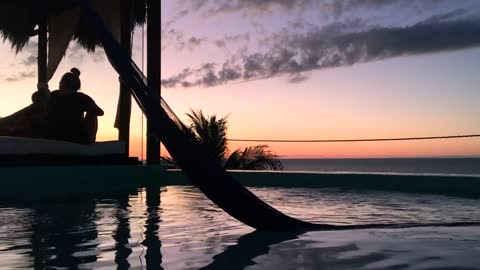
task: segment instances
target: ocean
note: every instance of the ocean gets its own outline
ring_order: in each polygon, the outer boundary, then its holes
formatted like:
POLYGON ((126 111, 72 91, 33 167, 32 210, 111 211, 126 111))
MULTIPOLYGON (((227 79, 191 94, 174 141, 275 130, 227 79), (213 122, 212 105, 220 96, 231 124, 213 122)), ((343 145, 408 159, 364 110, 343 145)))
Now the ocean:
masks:
POLYGON ((480 175, 480 158, 377 158, 373 159, 282 159, 285 171, 343 172, 357 172, 380 173, 438 174, 473 175, 480 175))

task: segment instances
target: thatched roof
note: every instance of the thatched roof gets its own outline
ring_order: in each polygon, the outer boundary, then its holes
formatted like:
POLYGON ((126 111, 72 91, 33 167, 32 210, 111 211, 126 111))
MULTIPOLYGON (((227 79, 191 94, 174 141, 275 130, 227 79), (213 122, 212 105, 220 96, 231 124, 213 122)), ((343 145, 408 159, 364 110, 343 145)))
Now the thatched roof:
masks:
MULTIPOLYGON (((45 18, 57 15, 66 10, 76 7, 70 0, 0 0, 0 36, 9 41, 18 52, 27 44, 37 25, 45 18)), ((78 41, 83 47, 92 52, 99 43, 94 30, 93 32, 87 18, 81 16, 74 35, 74 40, 78 41)), ((145 23, 146 19, 146 0, 132 0, 132 14, 133 18, 132 29, 136 25, 145 23)), ((120 5, 121 0, 100 0, 103 1, 111 1, 110 5, 120 5)))

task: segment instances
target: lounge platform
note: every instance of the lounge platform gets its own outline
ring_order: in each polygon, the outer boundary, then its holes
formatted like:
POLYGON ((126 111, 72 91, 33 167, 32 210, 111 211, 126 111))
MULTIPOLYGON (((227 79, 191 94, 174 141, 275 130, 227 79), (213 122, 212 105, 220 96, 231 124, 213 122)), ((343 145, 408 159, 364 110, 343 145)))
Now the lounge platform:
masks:
POLYGON ((9 166, 43 166, 88 165, 109 164, 111 165, 140 164, 138 158, 127 157, 125 153, 125 144, 120 141, 111 141, 97 142, 93 144, 82 144, 60 141, 55 141, 44 139, 0 136, 0 167, 9 166))

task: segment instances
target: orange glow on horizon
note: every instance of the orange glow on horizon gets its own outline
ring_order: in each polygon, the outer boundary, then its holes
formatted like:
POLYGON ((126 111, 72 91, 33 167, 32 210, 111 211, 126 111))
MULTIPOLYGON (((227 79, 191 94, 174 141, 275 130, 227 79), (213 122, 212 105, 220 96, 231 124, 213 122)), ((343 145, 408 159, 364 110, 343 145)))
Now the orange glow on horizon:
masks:
MULTIPOLYGON (((479 157, 480 149, 480 138, 469 138, 467 139, 439 140, 423 141, 376 142, 340 143, 266 143, 270 147, 269 149, 274 152, 282 158, 397 158, 420 157, 479 157)), ((141 151, 140 142, 132 140, 130 151, 130 156, 141 157, 141 151)), ((236 149, 259 144, 252 142, 232 142, 228 144, 230 152, 236 149)), ((162 146, 161 151, 163 155, 169 156, 167 150, 162 146)))
MULTIPOLYGON (((216 114, 220 117, 229 115, 228 137, 241 139, 341 139, 391 137, 436 136, 479 133, 480 126, 478 120, 480 109, 478 105, 480 78, 474 68, 462 69, 466 66, 478 66, 480 48, 462 51, 387 60, 313 72, 309 74, 309 79, 297 84, 287 83, 285 77, 281 77, 240 83, 233 83, 210 88, 162 89, 162 95, 182 121, 190 109, 201 109, 208 114, 216 114), (443 67, 438 70, 431 67, 443 67)), ((268 143, 272 151, 283 157, 342 158, 474 156, 480 156, 480 138, 465 139, 398 142, 326 143, 268 143)), ((118 135, 114 125, 118 96, 118 76, 106 61, 95 61, 86 53, 82 64, 74 63, 82 72, 82 92, 90 95, 105 112, 105 116, 99 118, 98 141, 116 140, 118 135)), ((36 77, 30 77, 14 81, 0 80, 0 117, 9 115, 32 103, 30 97, 36 87, 36 77)), ((142 116, 136 105, 132 108, 130 156, 141 156, 141 142, 146 129, 141 129, 142 116)), ((23 61, 26 55, 15 55, 6 43, 0 46, 0 55, 4 61, 0 65, 2 72, 17 76, 22 70, 16 64, 23 61)), ((50 83, 50 89, 55 90, 62 74, 74 65, 66 61, 61 63, 57 73, 50 83)), ((256 144, 232 142, 229 146, 230 150, 256 144)), ((176 65, 188 65, 179 57, 176 65)))

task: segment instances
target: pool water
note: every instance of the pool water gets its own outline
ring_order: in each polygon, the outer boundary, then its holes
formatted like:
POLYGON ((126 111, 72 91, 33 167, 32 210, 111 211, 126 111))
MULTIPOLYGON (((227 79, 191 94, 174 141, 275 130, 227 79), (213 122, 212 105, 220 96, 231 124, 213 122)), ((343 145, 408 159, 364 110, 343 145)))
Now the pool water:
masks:
MULTIPOLYGON (((480 227, 426 227, 422 228, 317 232, 298 234, 257 232, 235 220, 220 210, 193 187, 177 186, 169 186, 161 188, 141 189, 130 193, 75 199, 69 201, 33 203, 0 203, 0 269, 56 268, 69 269, 248 269, 480 269, 480 227)), ((416 222, 420 223, 441 222, 480 221, 480 200, 430 195, 332 189, 270 188, 251 188, 259 197, 288 214, 306 220, 319 223, 343 224, 390 223, 416 222)))

